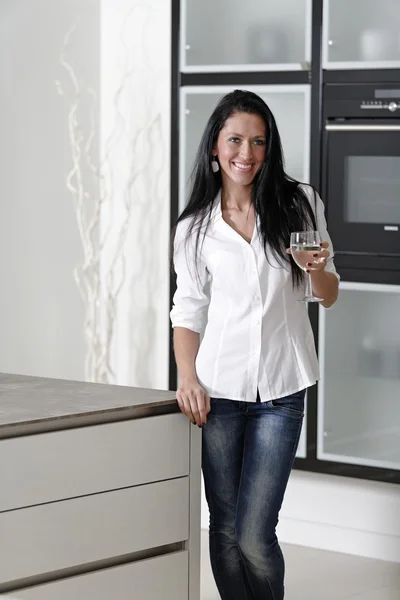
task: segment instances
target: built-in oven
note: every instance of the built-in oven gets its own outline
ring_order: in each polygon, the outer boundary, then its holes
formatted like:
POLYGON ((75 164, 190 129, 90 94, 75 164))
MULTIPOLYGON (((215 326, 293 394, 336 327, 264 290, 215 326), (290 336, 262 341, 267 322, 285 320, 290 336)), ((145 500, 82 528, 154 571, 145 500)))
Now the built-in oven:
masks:
POLYGON ((323 113, 324 134, 323 139, 323 176, 322 187, 326 205, 330 233, 334 242, 336 254, 346 256, 352 266, 357 266, 357 260, 363 259, 364 267, 369 257, 385 259, 400 269, 400 85, 333 84, 324 86, 323 113))

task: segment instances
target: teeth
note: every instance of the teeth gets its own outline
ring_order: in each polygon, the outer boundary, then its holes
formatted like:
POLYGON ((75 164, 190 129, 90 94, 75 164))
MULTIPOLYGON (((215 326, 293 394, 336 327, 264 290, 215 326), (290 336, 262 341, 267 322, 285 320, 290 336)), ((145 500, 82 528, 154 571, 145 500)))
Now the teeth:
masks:
POLYGON ((252 169, 252 165, 245 165, 237 163, 234 163, 234 166, 239 169, 244 170, 250 170, 252 169))

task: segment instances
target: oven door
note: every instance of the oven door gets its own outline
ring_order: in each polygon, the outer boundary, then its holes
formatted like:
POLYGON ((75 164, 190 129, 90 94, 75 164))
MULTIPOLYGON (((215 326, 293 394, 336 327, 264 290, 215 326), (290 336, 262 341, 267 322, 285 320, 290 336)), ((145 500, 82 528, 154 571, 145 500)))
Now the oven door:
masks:
POLYGON ((337 253, 389 256, 400 256, 400 122, 372 123, 365 124, 346 122, 327 122, 325 134, 325 182, 324 189, 330 233, 337 253))

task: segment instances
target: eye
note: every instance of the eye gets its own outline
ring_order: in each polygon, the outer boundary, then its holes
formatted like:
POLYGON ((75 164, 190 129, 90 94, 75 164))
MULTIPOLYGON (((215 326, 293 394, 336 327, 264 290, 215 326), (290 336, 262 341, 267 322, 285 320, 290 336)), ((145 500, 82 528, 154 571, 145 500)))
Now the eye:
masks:
POLYGON ((231 142, 236 143, 240 142, 240 139, 237 137, 232 137, 227 141, 231 142))
POLYGON ((260 146, 265 145, 265 141, 261 139, 257 140, 256 141, 255 139, 254 144, 260 146))

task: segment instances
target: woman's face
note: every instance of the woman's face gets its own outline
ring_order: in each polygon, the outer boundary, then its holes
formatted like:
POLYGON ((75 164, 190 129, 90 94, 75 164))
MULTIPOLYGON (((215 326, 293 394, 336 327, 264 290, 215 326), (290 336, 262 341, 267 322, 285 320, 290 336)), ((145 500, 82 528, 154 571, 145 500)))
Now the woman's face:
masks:
POLYGON ((255 176, 262 166, 265 159, 266 147, 266 126, 264 121, 259 115, 239 112, 233 114, 225 123, 219 134, 216 146, 213 150, 213 156, 218 155, 218 157, 223 179, 227 178, 237 185, 245 186, 250 185, 253 181, 255 176))

